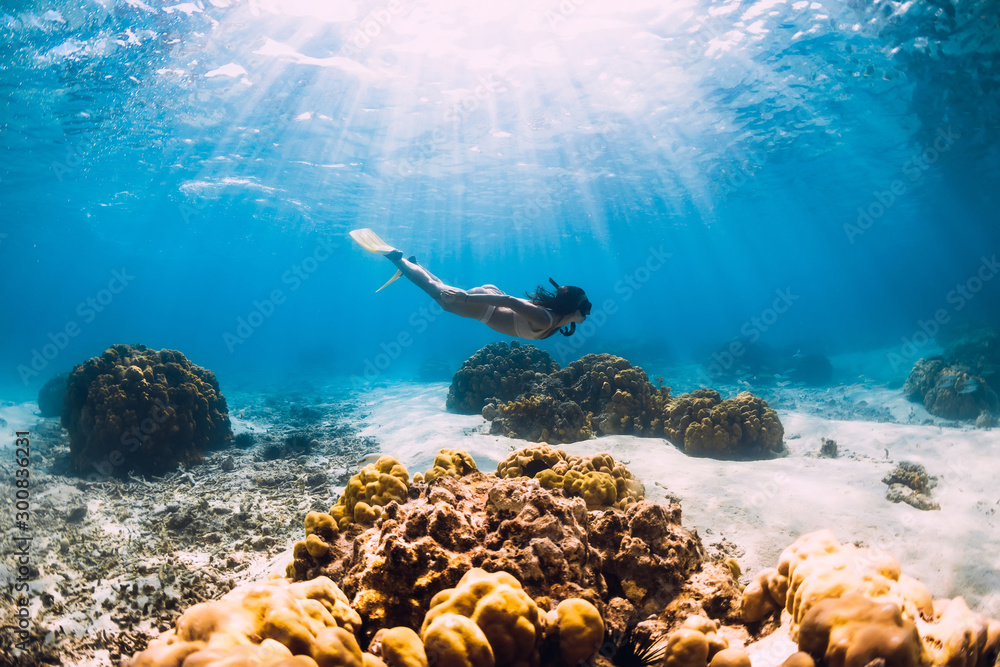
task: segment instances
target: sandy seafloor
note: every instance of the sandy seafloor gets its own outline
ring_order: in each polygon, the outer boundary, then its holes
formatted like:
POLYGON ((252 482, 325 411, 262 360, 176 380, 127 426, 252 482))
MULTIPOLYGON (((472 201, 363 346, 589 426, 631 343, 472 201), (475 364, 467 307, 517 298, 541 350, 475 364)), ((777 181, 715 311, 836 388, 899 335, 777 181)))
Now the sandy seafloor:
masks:
MULTIPOLYGON (((169 625, 179 612, 198 601, 218 597, 237 584, 283 571, 308 509, 327 510, 366 454, 394 454, 412 472, 426 470, 438 449, 457 446, 470 452, 484 472, 526 442, 489 434, 489 424, 480 417, 450 414, 444 409, 449 383, 382 382, 347 397, 342 388, 309 386, 289 393, 226 392, 235 432, 252 432, 259 438, 256 446, 211 452, 200 465, 159 478, 84 483, 64 471, 68 440, 55 419, 39 419, 34 403, 0 404, 4 476, 13 478, 6 448, 13 443, 13 432, 27 425, 33 433, 35 521, 41 535, 32 545, 38 569, 32 588, 33 619, 48 653, 68 665, 112 664, 169 625), (307 432, 316 440, 307 451, 287 451, 275 460, 263 450, 295 432, 307 432), (82 518, 71 513, 80 506, 88 509, 82 518)), ((609 452, 641 479, 651 500, 680 499, 685 527, 697 530, 708 550, 734 556, 743 569, 743 583, 764 567, 774 566, 781 551, 802 533, 829 527, 840 540, 895 554, 904 571, 925 583, 935 597, 964 596, 974 611, 1000 618, 1000 458, 1000 430, 982 430, 935 418, 888 385, 862 374, 832 388, 753 387, 780 413, 788 454, 772 460, 740 462, 690 458, 663 439, 618 436, 558 446, 574 454, 609 452), (921 463, 938 482, 931 495, 942 509, 928 512, 887 501, 882 479, 900 460, 921 463), (838 442, 838 459, 817 457, 823 437, 838 442)), ((674 381, 675 394, 695 388, 703 379, 698 368, 655 369, 674 381)), ((0 572, 7 581, 14 575, 7 542, 0 572)), ((716 386, 728 398, 747 386, 716 386)))

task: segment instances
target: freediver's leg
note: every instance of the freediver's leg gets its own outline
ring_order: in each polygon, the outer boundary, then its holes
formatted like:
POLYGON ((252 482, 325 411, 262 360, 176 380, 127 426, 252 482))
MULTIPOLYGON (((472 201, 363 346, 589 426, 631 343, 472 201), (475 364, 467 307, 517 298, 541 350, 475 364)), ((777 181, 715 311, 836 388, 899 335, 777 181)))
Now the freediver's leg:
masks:
POLYGON ((490 292, 479 287, 468 290, 463 290, 448 285, 416 262, 413 256, 408 259, 402 257, 402 252, 397 250, 385 255, 401 272, 404 276, 430 296, 447 312, 475 319, 481 319, 489 307, 482 304, 471 304, 463 302, 461 298, 449 298, 444 296, 443 291, 474 294, 490 292))
POLYGON ((434 299, 439 301, 442 289, 449 288, 442 281, 417 263, 414 256, 408 259, 402 258, 402 252, 397 250, 385 255, 403 274, 407 278, 434 299))

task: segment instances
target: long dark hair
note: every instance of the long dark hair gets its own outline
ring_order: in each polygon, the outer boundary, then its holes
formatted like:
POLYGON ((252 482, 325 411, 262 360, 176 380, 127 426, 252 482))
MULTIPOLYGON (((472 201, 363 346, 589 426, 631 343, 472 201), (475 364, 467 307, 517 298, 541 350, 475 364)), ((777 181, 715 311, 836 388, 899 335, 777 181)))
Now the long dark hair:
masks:
MULTIPOLYGON (((553 286, 555 291, 550 291, 543 286, 539 285, 534 293, 527 293, 528 299, 533 303, 547 309, 559 317, 571 314, 580 309, 584 316, 589 315, 591 305, 583 289, 575 286, 561 286, 549 277, 549 281, 553 286)), ((571 336, 575 331, 575 323, 571 323, 558 331, 565 336, 571 336)), ((548 335, 553 335, 555 330, 548 335)))

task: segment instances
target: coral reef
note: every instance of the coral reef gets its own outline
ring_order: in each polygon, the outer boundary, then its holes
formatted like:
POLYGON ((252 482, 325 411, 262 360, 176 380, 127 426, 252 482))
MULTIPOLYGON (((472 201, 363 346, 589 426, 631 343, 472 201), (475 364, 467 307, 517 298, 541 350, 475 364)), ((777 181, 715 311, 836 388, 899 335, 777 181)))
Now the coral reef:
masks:
POLYGON ((431 468, 419 477, 415 476, 414 481, 425 482, 429 483, 440 477, 445 476, 461 477, 477 470, 475 462, 471 456, 463 450, 453 449, 442 449, 437 454, 431 468))
POLYGON ((354 634, 360 629, 362 619, 349 605, 346 597, 337 585, 327 578, 320 577, 310 581, 295 583, 280 579, 248 584, 234 589, 217 601, 200 603, 191 607, 178 618, 175 627, 151 642, 146 650, 136 655, 127 665, 131 667, 173 667, 179 665, 235 664, 276 665, 295 656, 310 656, 293 664, 303 667, 343 665, 362 666, 362 654, 354 634))
POLYGON ((545 489, 562 489, 566 495, 583 497, 589 511, 609 506, 624 509, 629 505, 642 499, 644 495, 643 485, 632 474, 629 470, 605 453, 593 456, 575 456, 542 443, 526 447, 511 453, 506 459, 498 464, 497 476, 501 478, 512 478, 527 477, 537 479, 545 489))
MULTIPOLYGON (((489 573, 479 568, 473 568, 465 573, 454 588, 441 591, 433 597, 420 629, 426 647, 432 644, 431 637, 448 634, 443 631, 435 632, 436 628, 446 628, 456 622, 448 617, 461 616, 469 618, 482 633, 497 664, 524 664, 537 663, 538 645, 542 638, 544 627, 538 607, 534 600, 526 594, 517 579, 506 572, 489 573)), ((440 647, 450 649, 449 642, 438 640, 440 647)), ((591 655, 597 647, 586 654, 591 655)))
POLYGON ((39 411, 42 417, 56 417, 61 415, 64 401, 67 391, 69 373, 59 373, 50 378, 40 389, 38 394, 37 401, 39 407, 39 411))
POLYGON ((931 489, 936 485, 936 477, 930 477, 922 465, 904 461, 898 464, 895 469, 883 478, 882 482, 888 486, 886 498, 892 502, 904 502, 920 510, 939 510, 941 506, 930 498, 931 489))
MULTIPOLYGON (((680 527, 680 507, 633 500, 625 511, 613 507, 589 511, 583 497, 566 497, 561 491, 542 488, 538 481, 519 476, 527 469, 537 475, 569 461, 555 449, 545 454, 550 463, 532 467, 538 447, 530 454, 520 453, 521 467, 501 463, 502 474, 517 478, 505 479, 473 470, 462 476, 440 475, 430 484, 411 483, 408 498, 388 503, 373 527, 353 523, 336 532, 332 516, 311 512, 306 522, 306 534, 319 536, 325 544, 319 549, 310 549, 308 540, 297 544, 286 575, 299 581, 322 575, 339 582, 355 608, 367 620, 372 632, 379 627, 419 627, 438 592, 458 586, 463 576, 472 569, 513 574, 527 595, 544 610, 567 598, 582 598, 595 606, 608 622, 622 628, 636 614, 660 614, 667 618, 698 613, 716 618, 736 619, 738 594, 730 568, 705 561, 699 537, 680 527)), ((631 477, 608 457, 592 457, 591 466, 631 477)), ((453 632, 467 632, 457 624, 453 632)))
POLYGON ((718 392, 711 389, 702 389, 679 397, 667 406, 664 426, 668 439, 683 446, 685 453, 694 456, 706 456, 718 458, 754 458, 770 456, 781 451, 784 431, 776 412, 768 407, 767 402, 747 392, 743 392, 733 399, 722 400, 718 392))
POLYGON ((1000 647, 1000 622, 970 612, 962 599, 934 600, 923 584, 901 572, 900 565, 892 555, 880 550, 840 544, 830 530, 803 535, 780 554, 778 568, 763 570, 743 592, 742 615, 747 623, 756 623, 783 609, 782 624, 803 651, 819 664, 860 667, 880 658, 887 665, 975 666, 992 664, 1000 647))
POLYGON ((233 437, 226 401, 212 372, 193 364, 180 352, 169 350, 151 350, 141 345, 113 345, 101 355, 76 366, 70 375, 61 420, 70 435, 71 454, 77 471, 82 473, 94 468, 101 475, 123 475, 130 471, 153 474, 201 460, 203 450, 226 443, 233 437))
POLYGON ((590 413, 585 413, 578 404, 572 401, 559 401, 550 396, 529 395, 494 407, 492 403, 487 405, 483 412, 484 417, 491 415, 491 433, 534 441, 573 442, 588 439, 593 435, 590 413))
POLYGON ((448 410, 465 414, 480 414, 490 397, 500 401, 510 401, 522 394, 535 380, 536 374, 547 374, 557 370, 558 366, 547 353, 531 345, 521 345, 515 341, 509 345, 502 342, 488 344, 467 360, 453 377, 446 404, 448 410))
MULTIPOLYGON (((1000 401, 996 392, 983 377, 967 366, 946 356, 938 356, 918 360, 911 371, 902 390, 911 400, 922 402, 927 411, 936 416, 953 420, 976 421, 988 427, 1000 412, 1000 401)), ((976 365, 986 367, 988 373, 993 373, 992 366, 979 358, 976 365)))
POLYGON ((351 522, 370 524, 381 516, 382 508, 392 502, 402 502, 406 499, 409 487, 409 475, 405 468, 392 456, 382 456, 377 461, 364 467, 350 479, 337 504, 329 510, 329 514, 340 529, 344 529, 351 522))
POLYGON ((921 664, 921 641, 915 625, 911 620, 904 617, 899 606, 892 602, 876 602, 861 594, 848 592, 841 597, 823 599, 813 606, 802 620, 799 635, 799 650, 830 667, 864 667, 872 662, 901 667, 909 666, 916 667, 921 664))
MULTIPOLYGON (((784 430, 776 413, 761 399, 745 392, 724 401, 716 390, 705 389, 675 397, 671 396, 669 388, 652 385, 644 371, 622 358, 607 354, 590 354, 559 370, 515 373, 516 382, 509 386, 519 393, 515 396, 494 396, 484 392, 475 395, 485 402, 478 404, 484 417, 491 421, 491 433, 541 442, 568 443, 589 438, 594 435, 625 434, 666 438, 690 455, 738 459, 770 457, 782 451, 784 430)), ((469 373, 479 378, 481 384, 497 383, 492 366, 474 366, 471 359, 456 378, 453 391, 461 376, 463 382, 470 382, 469 373)), ((472 394, 466 391, 463 398, 471 400, 472 394)), ((469 412, 476 406, 470 403, 466 407, 469 412)), ((489 346, 472 358, 477 359, 489 346)))
POLYGON ((982 377, 994 392, 1000 393, 1000 331, 988 329, 975 329, 963 333, 960 337, 948 344, 943 355, 949 364, 958 364, 968 367, 973 375, 982 377))

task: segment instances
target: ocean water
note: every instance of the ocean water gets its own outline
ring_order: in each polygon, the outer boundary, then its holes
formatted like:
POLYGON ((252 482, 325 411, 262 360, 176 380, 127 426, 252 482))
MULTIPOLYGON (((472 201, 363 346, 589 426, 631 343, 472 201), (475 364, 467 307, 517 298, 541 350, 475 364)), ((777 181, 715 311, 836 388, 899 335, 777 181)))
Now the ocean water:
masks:
POLYGON ((895 382, 941 336, 971 324, 1000 325, 998 190, 1000 183, 1000 5, 994 1, 573 0, 499 3, 393 0, 367 2, 84 0, 2 4, 3 125, 0 134, 0 264, 6 317, 0 349, 0 397, 31 401, 44 381, 118 342, 177 349, 217 373, 224 388, 273 388, 300 381, 335 381, 347 386, 397 379, 445 379, 480 346, 507 338, 474 321, 436 312, 429 298, 404 280, 375 295, 394 269, 351 242, 347 231, 368 226, 448 282, 464 288, 491 282, 516 295, 554 280, 583 287, 596 307, 574 338, 553 337, 538 344, 564 364, 587 352, 611 352, 654 367, 690 361, 710 365, 712 352, 740 335, 777 348, 836 354, 872 352, 895 382))

